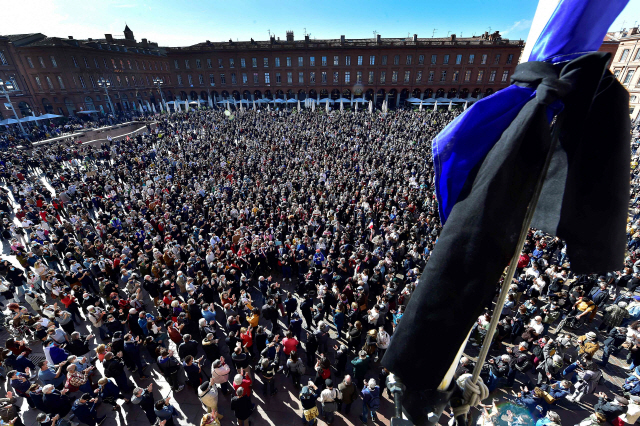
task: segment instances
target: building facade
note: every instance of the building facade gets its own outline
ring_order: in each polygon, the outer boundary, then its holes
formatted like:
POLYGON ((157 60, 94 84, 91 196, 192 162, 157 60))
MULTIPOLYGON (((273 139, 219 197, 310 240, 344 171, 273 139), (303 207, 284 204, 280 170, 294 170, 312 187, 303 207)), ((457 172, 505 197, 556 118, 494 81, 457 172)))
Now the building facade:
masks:
POLYGON ((617 34, 618 47, 616 51, 613 55, 610 67, 610 70, 629 92, 630 98, 629 112, 632 120, 636 120, 640 112, 640 31, 637 27, 617 34))
MULTIPOLYGON (((112 106, 117 111, 150 108, 150 104, 158 104, 159 94, 153 83, 153 77, 162 77, 170 84, 172 78, 164 49, 144 39, 140 42, 136 41, 128 26, 124 32, 124 37, 116 38, 109 33, 102 39, 77 40, 72 37, 65 38, 47 37, 41 33, 8 36, 11 47, 15 53, 11 63, 29 93, 31 101, 28 106, 29 116, 32 110, 36 115, 47 113, 74 115, 81 111, 110 111, 112 106), (108 99, 104 88, 98 83, 102 78, 109 82, 108 99)), ((2 109, 3 116, 12 112, 2 109)))
MULTIPOLYGON (((121 38, 106 33, 104 38, 81 40, 46 36, 39 33, 0 37, 0 49, 5 59, 0 58, 0 76, 16 78, 20 91, 11 95, 21 107, 16 109, 19 115, 50 113, 72 115, 85 111, 118 111, 159 108, 161 102, 179 99, 206 103, 229 99, 292 98, 363 98, 381 105, 385 99, 391 108, 408 98, 481 97, 507 87, 524 45, 524 41, 503 39, 498 32, 467 38, 457 38, 455 34, 447 38, 395 38, 349 39, 342 35, 340 39, 316 40, 307 36, 302 40, 295 40, 293 32, 287 32, 285 41, 272 36, 269 41, 227 42, 206 42, 187 47, 161 47, 143 38, 139 43, 127 26, 121 38), (98 83, 102 78, 109 81, 110 101, 98 83), (154 86, 154 78, 163 79, 162 87, 154 86)), ((1 108, 3 118, 11 116, 11 111, 1 108)))
POLYGON ((11 103, 16 113, 19 117, 23 117, 27 115, 32 115, 30 106, 35 104, 35 100, 30 90, 29 86, 23 78, 23 74, 18 67, 19 62, 16 50, 11 40, 11 36, 0 36, 0 80, 13 83, 14 90, 10 92, 10 98, 8 101, 0 87, 0 120, 13 116, 13 111, 9 103, 11 103))
POLYGON ((286 41, 281 41, 272 36, 268 42, 241 42, 215 43, 207 42, 188 47, 166 49, 171 70, 175 77, 174 93, 182 99, 226 99, 293 98, 302 100, 308 97, 316 99, 344 97, 350 99, 363 97, 379 105, 386 99, 390 108, 409 97, 421 98, 460 97, 488 95, 509 85, 510 76, 519 60, 524 42, 503 39, 498 32, 470 38, 419 38, 415 35, 406 39, 383 38, 379 35, 374 39, 356 39, 312 40, 307 36, 302 40, 294 40, 293 32, 287 32, 286 41))

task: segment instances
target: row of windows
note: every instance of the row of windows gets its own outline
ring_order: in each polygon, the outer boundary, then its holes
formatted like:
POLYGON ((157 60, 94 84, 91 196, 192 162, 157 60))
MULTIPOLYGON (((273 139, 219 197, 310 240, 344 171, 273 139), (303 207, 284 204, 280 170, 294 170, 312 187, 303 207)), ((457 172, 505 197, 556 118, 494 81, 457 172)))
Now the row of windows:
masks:
MULTIPOLYGON (((464 59, 462 54, 456 54, 454 59, 456 64, 474 64, 476 60, 476 54, 468 54, 464 59)), ((331 57, 321 56, 318 64, 314 55, 308 58, 309 67, 318 65, 324 66, 328 66, 331 57)), ((445 65, 450 64, 451 55, 443 54, 441 64, 445 65)), ((412 65, 414 61, 414 55, 410 55, 405 56, 405 65, 412 65)), ((484 65, 487 64, 489 59, 487 53, 480 56, 480 64, 484 65)), ((343 65, 347 66, 351 66, 351 56, 347 55, 343 57, 343 65)), ((430 64, 434 65, 438 64, 438 54, 432 54, 430 60, 430 64)), ((368 65, 376 65, 376 56, 371 54, 368 58, 368 65)), ((250 66, 254 68, 258 67, 259 61, 257 57, 251 58, 250 66)), ((383 55, 379 58, 381 65, 387 65, 388 61, 388 55, 383 55)), ((418 65, 425 65, 425 55, 418 55, 417 60, 418 65)), ((303 68, 305 60, 303 56, 297 56, 297 65, 303 68)), ((332 62, 333 66, 340 66, 340 56, 335 55, 332 62)), ((360 66, 364 65, 365 56, 359 55, 357 58, 357 65, 360 66)), ((400 54, 393 56, 393 65, 400 65, 400 54)), ((293 62, 291 57, 286 57, 284 62, 286 67, 291 67, 293 62)), ((191 69, 192 65, 191 59, 184 59, 185 69, 191 69)), ((201 59, 195 59, 195 68, 200 70, 203 66, 201 59)), ((228 64, 230 68, 235 68, 236 62, 234 58, 228 58, 228 64)), ((496 54, 492 63, 496 65, 500 63, 501 54, 496 54)), ((279 57, 274 58, 274 67, 281 67, 282 63, 279 57)), ((240 58, 240 68, 247 68, 247 62, 245 58, 240 58)), ((269 58, 262 58, 262 67, 269 67, 269 58)), ((224 64, 223 59, 218 58, 217 63, 218 68, 224 68, 224 64)), ((511 64, 513 61, 513 54, 508 54, 506 64, 511 64)), ((207 59, 206 64, 207 68, 213 68, 213 63, 211 59, 207 59)), ((180 69, 180 61, 175 58, 174 63, 175 69, 180 69)))
MULTIPOLYGON (((624 77, 624 80, 621 80, 624 85, 626 85, 630 84, 635 74, 636 69, 629 69, 626 73, 624 77)), ((621 78, 621 74, 622 70, 618 69, 614 71, 614 76, 620 80, 621 78)), ((636 86, 640 88, 640 80, 639 78, 637 82, 636 80, 636 86)))
MULTIPOLYGON (((115 78, 106 78, 110 83, 115 84, 119 87, 145 86, 151 86, 153 78, 151 79, 147 76, 143 76, 138 79, 134 76, 115 76, 115 78)), ((97 81, 98 79, 91 75, 88 76, 88 82, 83 75, 78 75, 77 80, 74 74, 72 80, 75 88, 79 88, 86 89, 90 83, 92 88, 98 88, 97 81)), ((47 87, 50 91, 55 89, 52 79, 48 76, 44 77, 44 81, 38 76, 34 76, 35 83, 40 90, 45 90, 45 82, 47 87)), ((65 90, 65 85, 61 76, 56 77, 59 90, 65 90)), ((171 80, 168 76, 164 78, 166 83, 171 84, 171 80)))
MULTIPOLYGON (((152 66, 151 61, 145 61, 131 60, 113 59, 112 57, 109 62, 106 58, 102 58, 102 61, 104 68, 123 69, 133 70, 134 65, 136 70, 140 70, 140 66, 144 70, 163 70, 163 65, 166 72, 168 69, 168 63, 154 61, 152 66)), ((52 54, 49 58, 51 65, 54 69, 58 67, 57 61, 52 54)), ((36 57, 41 68, 46 68, 45 59, 41 56, 36 57)), ((27 63, 30 68, 36 68, 31 57, 26 57, 27 63)), ((80 66, 76 56, 71 56, 74 67, 79 68, 80 66)), ((91 68, 90 62, 86 57, 82 57, 85 68, 91 68)), ((93 57, 93 65, 97 68, 101 67, 100 62, 97 58, 93 57)))
MULTIPOLYGON (((631 49, 624 49, 621 54, 619 61, 619 62, 623 62, 627 60, 629 56, 630 50, 631 49)), ((636 52, 634 58, 633 56, 633 61, 640 61, 640 47, 636 52)))
POLYGON ((0 65, 8 65, 8 63, 5 56, 3 51, 0 51, 0 65))
MULTIPOLYGON (((448 76, 451 75, 451 82, 472 82, 472 70, 466 70, 462 76, 459 70, 454 70, 450 75, 447 70, 442 70, 438 76, 440 82, 448 81, 448 76)), ((340 83, 340 71, 330 73, 323 71, 319 73, 313 72, 309 72, 309 83, 316 83, 316 75, 319 74, 320 83, 328 83, 330 77, 333 83, 340 83)), ((396 71, 391 71, 390 76, 390 83, 398 83, 400 77, 404 83, 411 83, 411 71, 405 71, 403 75, 396 71)), ((278 84, 283 83, 283 76, 287 84, 293 84, 294 72, 281 73, 276 71, 274 83, 278 84)), ((249 84, 249 78, 253 84, 261 84, 259 72, 255 72, 250 75, 242 72, 240 76, 242 84, 249 84)), ((422 71, 417 71, 415 75, 415 83, 421 83, 426 76, 428 82, 436 81, 436 71, 430 71, 425 76, 422 71)), ((364 84, 363 71, 356 71, 354 77, 356 83, 364 84)), ((480 83, 484 82, 485 70, 479 70, 476 75, 474 81, 480 83)), ((498 74, 497 70, 491 70, 488 74, 488 83, 494 83, 498 74)), ((379 84, 387 84, 387 71, 379 71, 379 84)), ((343 82, 347 84, 352 83, 352 73, 348 71, 343 73, 343 82)), ((368 71, 366 83, 375 84, 375 71, 368 71)), ((305 84, 305 73, 297 72, 297 84, 305 84)), ((271 73, 265 72, 263 76, 263 84, 271 84, 271 73)), ((230 73, 230 83, 234 85, 238 84, 237 73, 230 73)), ((509 70, 504 70, 500 78, 502 82, 508 82, 509 70)), ((223 72, 218 76, 220 84, 227 84, 227 76, 223 72)), ((216 86, 216 76, 209 74, 209 85, 216 86)), ((205 77, 201 73, 197 76, 199 85, 205 85, 205 77)), ((193 77, 190 73, 187 77, 187 84, 191 86, 194 84, 193 77)), ((179 86, 184 84, 182 75, 176 75, 179 86)))

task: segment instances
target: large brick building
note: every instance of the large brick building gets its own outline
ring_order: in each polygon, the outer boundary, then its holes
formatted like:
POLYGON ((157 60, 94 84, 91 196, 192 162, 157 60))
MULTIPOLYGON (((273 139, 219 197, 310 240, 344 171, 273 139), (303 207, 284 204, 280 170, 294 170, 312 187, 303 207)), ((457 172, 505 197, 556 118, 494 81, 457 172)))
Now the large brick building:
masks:
MULTIPOLYGON (((638 27, 614 33, 609 33, 605 42, 609 39, 611 44, 617 47, 611 61, 610 70, 629 92, 630 96, 630 101, 629 112, 632 120, 636 120, 640 112, 640 31, 638 27)), ((612 49, 606 51, 614 51, 612 49)))
MULTIPOLYGON (((161 98, 152 80, 156 76, 164 79, 162 90, 166 102, 175 99, 204 100, 278 98, 314 99, 363 97, 379 105, 386 99, 391 108, 409 97, 476 97, 489 94, 508 86, 510 76, 519 60, 524 41, 503 39, 498 32, 475 37, 457 38, 455 34, 447 38, 393 38, 349 39, 342 35, 340 39, 316 40, 305 36, 303 40, 295 40, 293 32, 288 32, 284 41, 272 35, 269 41, 225 42, 206 42, 187 47, 161 47, 144 39, 138 43, 127 26, 123 38, 107 34, 101 39, 77 40, 73 38, 46 37, 42 34, 11 35, 0 39, 0 50, 7 59, 0 64, 0 75, 14 75, 23 91, 21 114, 51 112, 68 115, 84 110, 109 111, 109 104, 97 83, 99 78, 109 79, 111 100, 116 110, 138 109, 160 104, 161 98)), ((11 111, 1 108, 3 117, 11 116, 11 111)))

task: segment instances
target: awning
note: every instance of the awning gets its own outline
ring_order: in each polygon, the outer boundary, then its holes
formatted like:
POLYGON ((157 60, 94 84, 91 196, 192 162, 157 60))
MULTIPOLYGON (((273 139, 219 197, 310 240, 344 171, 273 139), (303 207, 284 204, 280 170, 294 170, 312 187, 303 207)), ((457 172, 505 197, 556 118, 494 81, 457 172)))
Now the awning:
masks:
POLYGON ((337 103, 338 103, 342 101, 344 103, 351 103, 351 100, 349 99, 343 98, 339 98, 334 101, 337 103))
POLYGON ((10 118, 0 121, 0 125, 4 125, 7 126, 10 124, 17 124, 18 122, 19 121, 11 118, 10 118))
POLYGON ((39 120, 39 118, 32 116, 26 116, 19 120, 19 121, 24 123, 25 122, 34 122, 39 120))
POLYGON ((100 111, 94 110, 83 110, 81 111, 77 111, 78 114, 88 114, 97 113, 100 111))
POLYGON ((48 114, 44 114, 36 118, 41 119, 50 119, 63 117, 62 115, 58 115, 50 113, 46 113, 48 114))

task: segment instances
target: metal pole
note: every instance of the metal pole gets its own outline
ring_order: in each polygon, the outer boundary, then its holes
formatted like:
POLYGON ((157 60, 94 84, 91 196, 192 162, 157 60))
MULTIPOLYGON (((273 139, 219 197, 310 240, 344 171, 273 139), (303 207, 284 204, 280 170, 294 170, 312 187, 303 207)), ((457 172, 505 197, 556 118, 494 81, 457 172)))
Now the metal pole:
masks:
POLYGON ((105 84, 104 90, 105 88, 105 93, 107 97, 107 99, 111 108, 111 112, 115 119, 115 111, 109 95, 108 93, 108 89, 106 85, 105 84))
POLYGON ((158 91, 159 91, 161 95, 161 99, 163 104, 164 109, 166 110, 166 104, 163 93, 160 87, 160 83, 157 83, 158 91))
POLYGON ((559 136, 558 134, 563 115, 558 115, 553 125, 550 144, 546 159, 525 216, 519 236, 516 249, 510 261, 491 319, 476 365, 473 372, 471 382, 476 383, 490 349, 495 331, 500 318, 500 314, 503 308, 511 282, 514 276, 520 254, 524 246, 528 233, 549 167, 559 136))
POLYGON ((22 124, 17 116, 17 114, 10 100, 10 98, 8 92, 4 86, 3 87, 3 92, 12 111, 23 134, 26 135, 26 133, 22 124))

